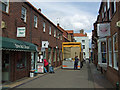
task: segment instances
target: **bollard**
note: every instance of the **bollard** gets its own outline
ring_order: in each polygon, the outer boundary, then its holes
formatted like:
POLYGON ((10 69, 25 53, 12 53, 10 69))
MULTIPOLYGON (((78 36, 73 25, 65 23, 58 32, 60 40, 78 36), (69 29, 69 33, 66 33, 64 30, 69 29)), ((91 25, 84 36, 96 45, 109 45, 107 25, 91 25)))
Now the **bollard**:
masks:
POLYGON ((117 82, 116 85, 116 90, 119 90, 119 82, 117 82))

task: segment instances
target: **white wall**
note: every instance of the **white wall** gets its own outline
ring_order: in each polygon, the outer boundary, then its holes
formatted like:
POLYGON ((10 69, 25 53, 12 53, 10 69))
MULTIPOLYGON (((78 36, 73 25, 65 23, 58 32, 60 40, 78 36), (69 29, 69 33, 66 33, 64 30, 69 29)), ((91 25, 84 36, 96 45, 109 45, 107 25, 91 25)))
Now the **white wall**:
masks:
MULTIPOLYGON (((88 58, 89 58, 89 37, 75 37, 73 38, 77 41, 75 42, 81 42, 82 45, 85 45, 85 49, 83 49, 83 52, 85 52, 85 57, 88 58), (85 43, 82 43, 82 40, 85 40, 85 43)), ((84 55, 83 56, 84 58, 84 55)))

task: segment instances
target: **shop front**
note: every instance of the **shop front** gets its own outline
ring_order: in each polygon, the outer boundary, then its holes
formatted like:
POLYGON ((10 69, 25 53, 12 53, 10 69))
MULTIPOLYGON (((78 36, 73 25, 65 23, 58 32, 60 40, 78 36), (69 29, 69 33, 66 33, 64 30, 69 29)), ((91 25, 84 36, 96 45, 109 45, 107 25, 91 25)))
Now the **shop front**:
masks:
MULTIPOLYGON (((32 58, 35 58, 30 55, 38 51, 37 50, 37 49, 35 45, 31 43, 17 40, 3 37, 0 37, 0 40, 2 44, 1 43, 2 47, 1 45, 2 55, 2 82, 4 82, 15 81, 24 77, 25 77, 29 76, 29 72, 31 69, 31 61, 36 60, 32 58)), ((34 66, 33 67, 34 69, 34 66)))

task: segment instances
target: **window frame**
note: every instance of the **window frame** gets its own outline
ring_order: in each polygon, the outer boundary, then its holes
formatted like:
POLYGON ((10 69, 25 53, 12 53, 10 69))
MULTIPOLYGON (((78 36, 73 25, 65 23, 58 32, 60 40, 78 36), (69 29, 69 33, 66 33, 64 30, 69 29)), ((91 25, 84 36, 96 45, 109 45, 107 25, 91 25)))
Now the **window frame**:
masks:
POLYGON ((108 47, 109 59, 109 66, 112 67, 112 39, 110 37, 108 40, 108 47), (111 44, 111 45, 110 46, 110 44, 111 44))
POLYGON ((99 39, 98 42, 98 64, 103 64, 107 65, 107 60, 108 62, 107 57, 107 45, 106 38, 101 38, 103 39, 99 39), (101 46, 101 42, 106 42, 106 63, 102 63, 102 57, 101 46))
POLYGON ((54 29, 54 37, 56 37, 56 29, 54 29))
POLYGON ((6 10, 3 10, 3 7, 2 10, 2 11, 8 13, 9 11, 9 0, 3 1, 5 0, 2 0, 1 2, 2 6, 4 4, 6 6, 6 10))
POLYGON ((116 36, 117 43, 116 41, 117 44, 118 42, 117 38, 118 34, 116 32, 113 36, 113 60, 114 64, 113 62, 114 66, 114 69, 118 70, 118 64, 117 66, 118 63, 116 59, 115 55, 116 57, 115 53, 116 55, 116 52, 118 57, 118 50, 115 50, 115 46, 114 48, 115 44, 114 41, 116 36))
POLYGON ((47 31, 45 30, 46 28, 45 29, 46 26, 44 21, 43 24, 43 32, 47 31))
POLYGON ((38 18, 35 14, 34 16, 34 27, 37 28, 38 26, 38 18))
POLYGON ((53 34, 51 33, 51 29, 52 29, 50 25, 49 28, 49 35, 53 34))
POLYGON ((25 23, 27 20, 27 9, 23 6, 22 5, 21 12, 21 18, 25 23), (22 10, 24 9, 25 10, 24 15, 22 11, 22 10), (22 14, 23 15, 25 16, 23 18, 22 14))

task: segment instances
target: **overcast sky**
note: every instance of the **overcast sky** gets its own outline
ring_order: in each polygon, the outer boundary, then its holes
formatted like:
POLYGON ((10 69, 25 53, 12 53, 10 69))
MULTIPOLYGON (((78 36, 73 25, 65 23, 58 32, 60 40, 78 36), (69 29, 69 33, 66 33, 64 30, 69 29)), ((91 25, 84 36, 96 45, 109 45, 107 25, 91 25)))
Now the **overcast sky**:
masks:
POLYGON ((38 1, 40 0, 36 1, 38 0, 27 0, 31 3, 38 9, 39 8, 41 8, 43 14, 50 20, 55 24, 57 25, 58 21, 60 25, 60 26, 66 30, 74 30, 74 32, 79 32, 80 29, 84 29, 86 33, 87 32, 89 36, 89 38, 90 38, 92 34, 91 31, 92 33, 93 28, 93 24, 96 20, 97 18, 98 12, 100 5, 100 0, 96 2, 92 1, 91 3, 90 1, 80 2, 82 0, 77 0, 76 2, 71 1, 67 2, 69 1, 64 1, 62 2, 58 0, 54 0, 50 2, 43 0, 45 1, 43 2, 38 1))

